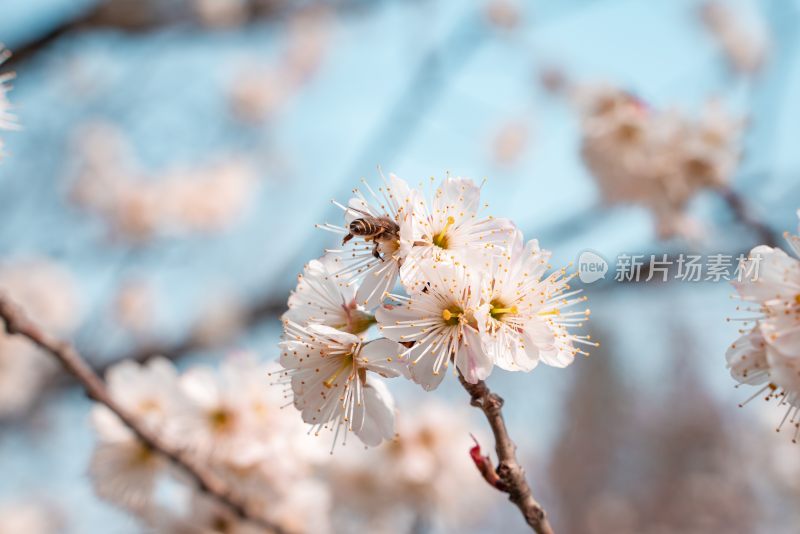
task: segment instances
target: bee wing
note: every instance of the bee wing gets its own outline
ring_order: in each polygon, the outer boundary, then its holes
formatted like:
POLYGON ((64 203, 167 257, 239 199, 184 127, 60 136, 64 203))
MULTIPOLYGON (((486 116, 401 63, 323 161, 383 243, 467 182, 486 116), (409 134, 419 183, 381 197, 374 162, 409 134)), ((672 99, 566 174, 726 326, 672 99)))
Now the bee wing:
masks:
POLYGON ((364 218, 370 221, 374 221, 375 217, 371 212, 369 205, 364 201, 358 198, 352 198, 349 202, 345 214, 345 222, 349 225, 354 220, 360 218, 364 218))

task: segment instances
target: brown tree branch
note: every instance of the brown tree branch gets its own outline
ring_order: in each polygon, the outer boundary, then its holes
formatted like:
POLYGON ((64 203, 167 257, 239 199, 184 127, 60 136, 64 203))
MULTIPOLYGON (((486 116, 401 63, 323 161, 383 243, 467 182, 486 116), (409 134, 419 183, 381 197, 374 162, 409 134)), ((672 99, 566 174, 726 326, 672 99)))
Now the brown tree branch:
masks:
MULTIPOLYGON (((491 391, 483 380, 470 385, 459 372, 459 381, 471 397, 471 405, 481 409, 489 423, 495 439, 495 448, 498 458, 498 466, 487 475, 488 470, 481 469, 482 476, 494 487, 509 495, 509 500, 518 507, 528 525, 538 534, 555 534, 542 507, 534 498, 525 477, 525 471, 516 459, 516 445, 509 436, 502 413, 503 399, 491 391), (496 481, 493 476, 499 477, 496 481)), ((480 456, 480 449, 471 453, 473 460, 480 456)))
POLYGON ((59 361, 68 373, 74 376, 86 391, 89 397, 110 409, 134 434, 145 445, 163 456, 187 473, 195 482, 199 489, 226 506, 240 518, 276 534, 286 534, 286 530, 250 510, 248 505, 227 486, 225 482, 206 469, 203 465, 185 452, 165 442, 158 434, 143 426, 132 416, 111 396, 104 382, 71 345, 52 337, 27 318, 22 310, 13 303, 4 295, 0 293, 0 317, 4 322, 8 334, 23 336, 59 361))
POLYGON ((766 224, 754 215, 751 209, 744 200, 737 192, 730 188, 724 188, 720 190, 720 194, 725 201, 738 222, 749 228, 758 236, 760 243, 772 247, 776 247, 780 241, 779 236, 766 224))

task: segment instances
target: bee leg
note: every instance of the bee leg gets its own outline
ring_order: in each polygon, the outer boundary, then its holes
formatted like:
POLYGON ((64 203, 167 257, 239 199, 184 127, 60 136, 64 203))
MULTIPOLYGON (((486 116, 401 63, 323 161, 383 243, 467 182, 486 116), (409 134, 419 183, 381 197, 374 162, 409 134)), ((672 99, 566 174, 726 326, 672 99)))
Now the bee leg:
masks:
POLYGON ((380 260, 382 260, 383 259, 379 251, 379 242, 375 240, 375 245, 374 245, 372 253, 374 257, 380 260))
POLYGON ((343 239, 342 242, 342 246, 343 246, 354 237, 352 233, 348 233, 343 239))

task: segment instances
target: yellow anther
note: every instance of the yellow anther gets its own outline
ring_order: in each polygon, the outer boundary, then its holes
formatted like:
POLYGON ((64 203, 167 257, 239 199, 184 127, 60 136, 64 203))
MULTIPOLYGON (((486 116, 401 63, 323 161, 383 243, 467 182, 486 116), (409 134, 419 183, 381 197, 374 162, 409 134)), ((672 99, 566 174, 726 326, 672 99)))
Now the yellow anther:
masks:
POLYGON ((462 313, 463 312, 454 311, 448 310, 450 309, 445 309, 442 313, 442 317, 445 321, 449 321, 454 318, 458 318, 462 313))
POLYGON ((491 313, 494 314, 518 314, 518 310, 517 306, 513 306, 509 308, 492 308, 491 313))

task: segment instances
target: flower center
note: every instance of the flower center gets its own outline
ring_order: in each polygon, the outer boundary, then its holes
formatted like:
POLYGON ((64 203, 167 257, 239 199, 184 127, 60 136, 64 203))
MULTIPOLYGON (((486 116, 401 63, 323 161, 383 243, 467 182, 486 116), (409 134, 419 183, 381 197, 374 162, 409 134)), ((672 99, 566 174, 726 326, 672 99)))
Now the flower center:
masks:
POLYGON ((795 301, 799 306, 800 304, 800 293, 798 293, 795 297, 795 301))
POLYGON ((443 249, 447 249, 448 245, 448 238, 446 233, 449 229, 455 222, 454 217, 448 216, 446 225, 440 232, 433 237, 433 244, 443 249))
POLYGON ((154 460, 155 456, 151 448, 147 446, 142 443, 139 443, 139 446, 132 461, 132 465, 144 465, 149 463, 154 460))
POLYGON ((501 319, 504 315, 509 314, 519 314, 517 306, 504 307, 500 304, 492 303, 492 306, 490 310, 490 314, 492 318, 497 319, 501 319))
POLYGON ((157 413, 161 412, 161 407, 158 401, 152 398, 148 398, 139 403, 138 411, 143 414, 148 414, 157 413))
POLYGON ((356 301, 351 301, 351 303, 341 306, 345 313, 346 324, 342 325, 340 329, 344 330, 349 333, 356 335, 360 334, 368 330, 370 326, 376 323, 376 320, 374 316, 357 309, 356 301))
POLYGON ((618 126, 617 133, 616 131, 619 140, 624 143, 635 143, 640 139, 641 135, 641 130, 636 124, 632 123, 623 123, 618 126))
POLYGON ((341 365, 322 383, 327 388, 332 388, 335 384, 335 382, 342 373, 352 367, 354 359, 352 353, 343 358, 341 365))
POLYGON ((212 428, 219 432, 224 432, 232 426, 233 422, 233 415, 227 410, 223 408, 219 408, 209 412, 208 417, 212 428))
POLYGON ((442 317, 446 324, 450 326, 454 326, 458 324, 460 318, 464 313, 462 309, 456 306, 451 307, 443 310, 442 313, 442 317))

